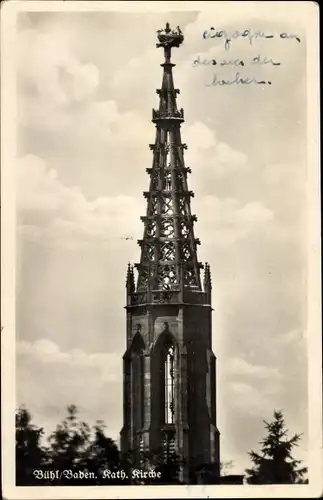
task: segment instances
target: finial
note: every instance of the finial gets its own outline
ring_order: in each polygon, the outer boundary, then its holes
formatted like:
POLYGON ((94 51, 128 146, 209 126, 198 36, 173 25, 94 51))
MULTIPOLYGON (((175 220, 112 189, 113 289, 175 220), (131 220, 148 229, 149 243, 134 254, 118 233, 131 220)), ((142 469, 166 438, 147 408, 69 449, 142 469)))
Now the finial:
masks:
POLYGON ((156 47, 163 47, 169 49, 173 47, 179 47, 183 41, 184 37, 181 30, 179 26, 176 27, 176 29, 171 29, 168 21, 164 29, 157 30, 157 37, 159 42, 156 47))

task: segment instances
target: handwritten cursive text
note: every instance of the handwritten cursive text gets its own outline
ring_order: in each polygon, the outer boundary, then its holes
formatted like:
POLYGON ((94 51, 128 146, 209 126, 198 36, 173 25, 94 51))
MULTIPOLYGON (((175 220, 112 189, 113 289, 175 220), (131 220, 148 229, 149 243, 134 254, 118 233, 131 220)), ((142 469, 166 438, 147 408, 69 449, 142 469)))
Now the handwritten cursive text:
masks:
POLYGON ((254 77, 241 77, 239 72, 237 72, 234 79, 231 80, 219 79, 216 74, 213 76, 213 80, 210 84, 206 84, 207 87, 216 86, 235 85, 233 84, 242 85, 249 85, 254 84, 271 85, 271 82, 269 81, 262 80, 258 80, 254 77))
POLYGON ((228 50, 230 49, 232 44, 232 40, 236 40, 240 38, 248 39, 249 42, 252 46, 255 41, 262 39, 272 39, 276 36, 282 39, 296 39, 300 44, 301 40, 297 34, 289 33, 281 33, 277 35, 260 30, 244 29, 246 30, 236 30, 231 33, 225 30, 221 29, 217 30, 215 27, 211 27, 203 32, 203 39, 212 39, 223 40, 225 49, 228 50))
POLYGON ((236 58, 231 60, 226 60, 224 59, 219 61, 214 58, 212 59, 201 59, 199 55, 194 61, 192 65, 194 67, 196 67, 200 65, 211 65, 228 66, 226 65, 233 66, 243 66, 246 64, 240 58, 236 58))
MULTIPOLYGON (((238 57, 234 59, 226 60, 228 59, 217 60, 216 58, 208 59, 203 59, 198 55, 196 59, 193 61, 192 65, 193 67, 202 66, 207 66, 211 65, 216 66, 216 65, 221 66, 240 66, 244 67, 248 61, 245 62, 238 57)), ((252 64, 264 65, 269 64, 276 66, 278 66, 282 63, 274 61, 272 58, 265 56, 258 55, 251 60, 252 64)))

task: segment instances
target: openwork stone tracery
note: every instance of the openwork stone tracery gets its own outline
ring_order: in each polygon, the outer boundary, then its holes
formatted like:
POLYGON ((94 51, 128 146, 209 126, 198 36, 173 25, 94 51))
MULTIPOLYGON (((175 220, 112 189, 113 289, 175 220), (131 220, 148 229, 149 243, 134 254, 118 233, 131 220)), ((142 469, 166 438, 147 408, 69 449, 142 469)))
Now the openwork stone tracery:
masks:
POLYGON ((152 120, 156 127, 156 136, 155 143, 150 145, 153 155, 152 167, 146 170, 150 177, 150 184, 149 191, 144 193, 147 203, 147 214, 142 219, 145 225, 143 239, 138 242, 142 249, 140 263, 136 265, 138 272, 138 278, 136 290, 140 292, 153 284, 155 290, 174 289, 179 287, 182 280, 184 288, 190 288, 201 289, 200 272, 201 264, 197 262, 196 246, 199 242, 194 236, 194 223, 197 217, 191 214, 191 206, 190 201, 193 194, 188 188, 187 177, 190 169, 185 166, 184 152, 186 145, 182 143, 180 127, 184 120, 184 114, 183 109, 177 109, 177 96, 180 90, 174 88, 172 69, 174 65, 170 61, 171 48, 179 46, 184 39, 180 29, 172 30, 167 28, 158 32, 159 46, 164 48, 165 60, 163 64, 163 77, 161 89, 156 90, 159 97, 159 108, 152 113, 152 120), (152 262, 157 264, 151 267, 152 262))

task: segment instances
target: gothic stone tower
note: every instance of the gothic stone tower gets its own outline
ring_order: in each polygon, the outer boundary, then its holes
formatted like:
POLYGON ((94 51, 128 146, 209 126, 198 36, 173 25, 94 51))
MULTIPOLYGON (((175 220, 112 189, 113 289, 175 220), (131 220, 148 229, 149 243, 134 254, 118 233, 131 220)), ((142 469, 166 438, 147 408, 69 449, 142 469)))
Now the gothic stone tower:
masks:
POLYGON ((182 470, 182 479, 187 482, 189 471, 205 464, 213 463, 217 475, 219 464, 219 434, 216 424, 216 360, 211 347, 212 312, 211 301, 211 276, 209 264, 203 266, 197 259, 197 246, 200 242, 194 235, 194 223, 197 219, 191 212, 190 200, 193 194, 188 188, 187 179, 190 169, 185 166, 184 155, 186 145, 182 143, 180 127, 184 120, 183 109, 178 110, 176 100, 179 90, 174 88, 171 58, 171 47, 179 47, 183 40, 181 29, 171 30, 167 22, 166 29, 158 31, 158 46, 164 49, 163 77, 161 89, 156 90, 159 97, 159 109, 152 112, 152 121, 156 127, 156 140, 150 147, 153 152, 152 168, 147 169, 150 179, 149 191, 143 193, 148 202, 146 216, 142 217, 144 228, 143 239, 138 241, 141 248, 140 264, 135 264, 138 276, 135 281, 134 268, 129 263, 126 282, 127 298, 127 347, 124 356, 124 424, 121 433, 121 447, 123 452, 135 451, 138 455, 137 465, 144 453, 158 451, 166 456, 173 451, 185 464, 182 470), (204 283, 202 288, 200 271, 204 266, 204 283))

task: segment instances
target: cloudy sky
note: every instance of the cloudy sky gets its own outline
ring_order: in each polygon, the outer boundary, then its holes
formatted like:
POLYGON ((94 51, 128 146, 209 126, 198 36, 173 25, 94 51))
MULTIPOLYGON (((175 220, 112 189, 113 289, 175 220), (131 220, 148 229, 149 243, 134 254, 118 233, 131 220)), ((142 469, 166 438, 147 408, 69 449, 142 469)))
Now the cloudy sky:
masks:
POLYGON ((52 431, 70 403, 78 405, 82 418, 91 423, 100 418, 106 422, 108 435, 116 439, 122 425, 122 357, 125 347, 125 274, 128 261, 139 261, 139 248, 135 241, 143 235, 140 216, 145 214, 145 201, 141 193, 149 187, 145 170, 153 161, 147 145, 155 140, 150 108, 158 106, 156 91, 161 85, 163 53, 155 48, 155 32, 168 22, 183 29, 186 43, 173 51, 175 85, 181 89, 178 101, 185 111, 186 121, 182 129, 183 141, 189 145, 185 160, 192 170, 189 187, 196 192, 191 207, 198 217, 196 236, 200 238, 199 259, 211 263, 214 307, 213 348, 218 360, 218 410, 222 460, 234 460, 234 472, 241 472, 249 464, 247 451, 258 446, 263 434, 263 419, 270 419, 274 409, 282 408, 291 431, 305 433, 298 455, 306 461, 307 429, 306 288, 306 217, 305 204, 306 156, 306 46, 301 16, 286 15, 276 19, 274 10, 258 13, 246 5, 238 9, 149 13, 93 12, 71 12, 23 13, 19 15, 17 61, 18 146, 17 177, 17 404, 26 404, 37 423, 52 431), (211 26, 229 31, 251 29, 273 34, 273 39, 235 39, 227 52, 221 40, 203 40, 203 31, 211 26), (219 78, 233 79, 238 69, 242 76, 272 81, 272 85, 208 86, 216 73, 219 78), (245 67, 193 65, 198 55, 202 59, 243 59, 245 67), (281 64, 252 65, 248 62, 260 54, 281 64), (278 38, 282 31, 297 34, 301 40, 278 38))

